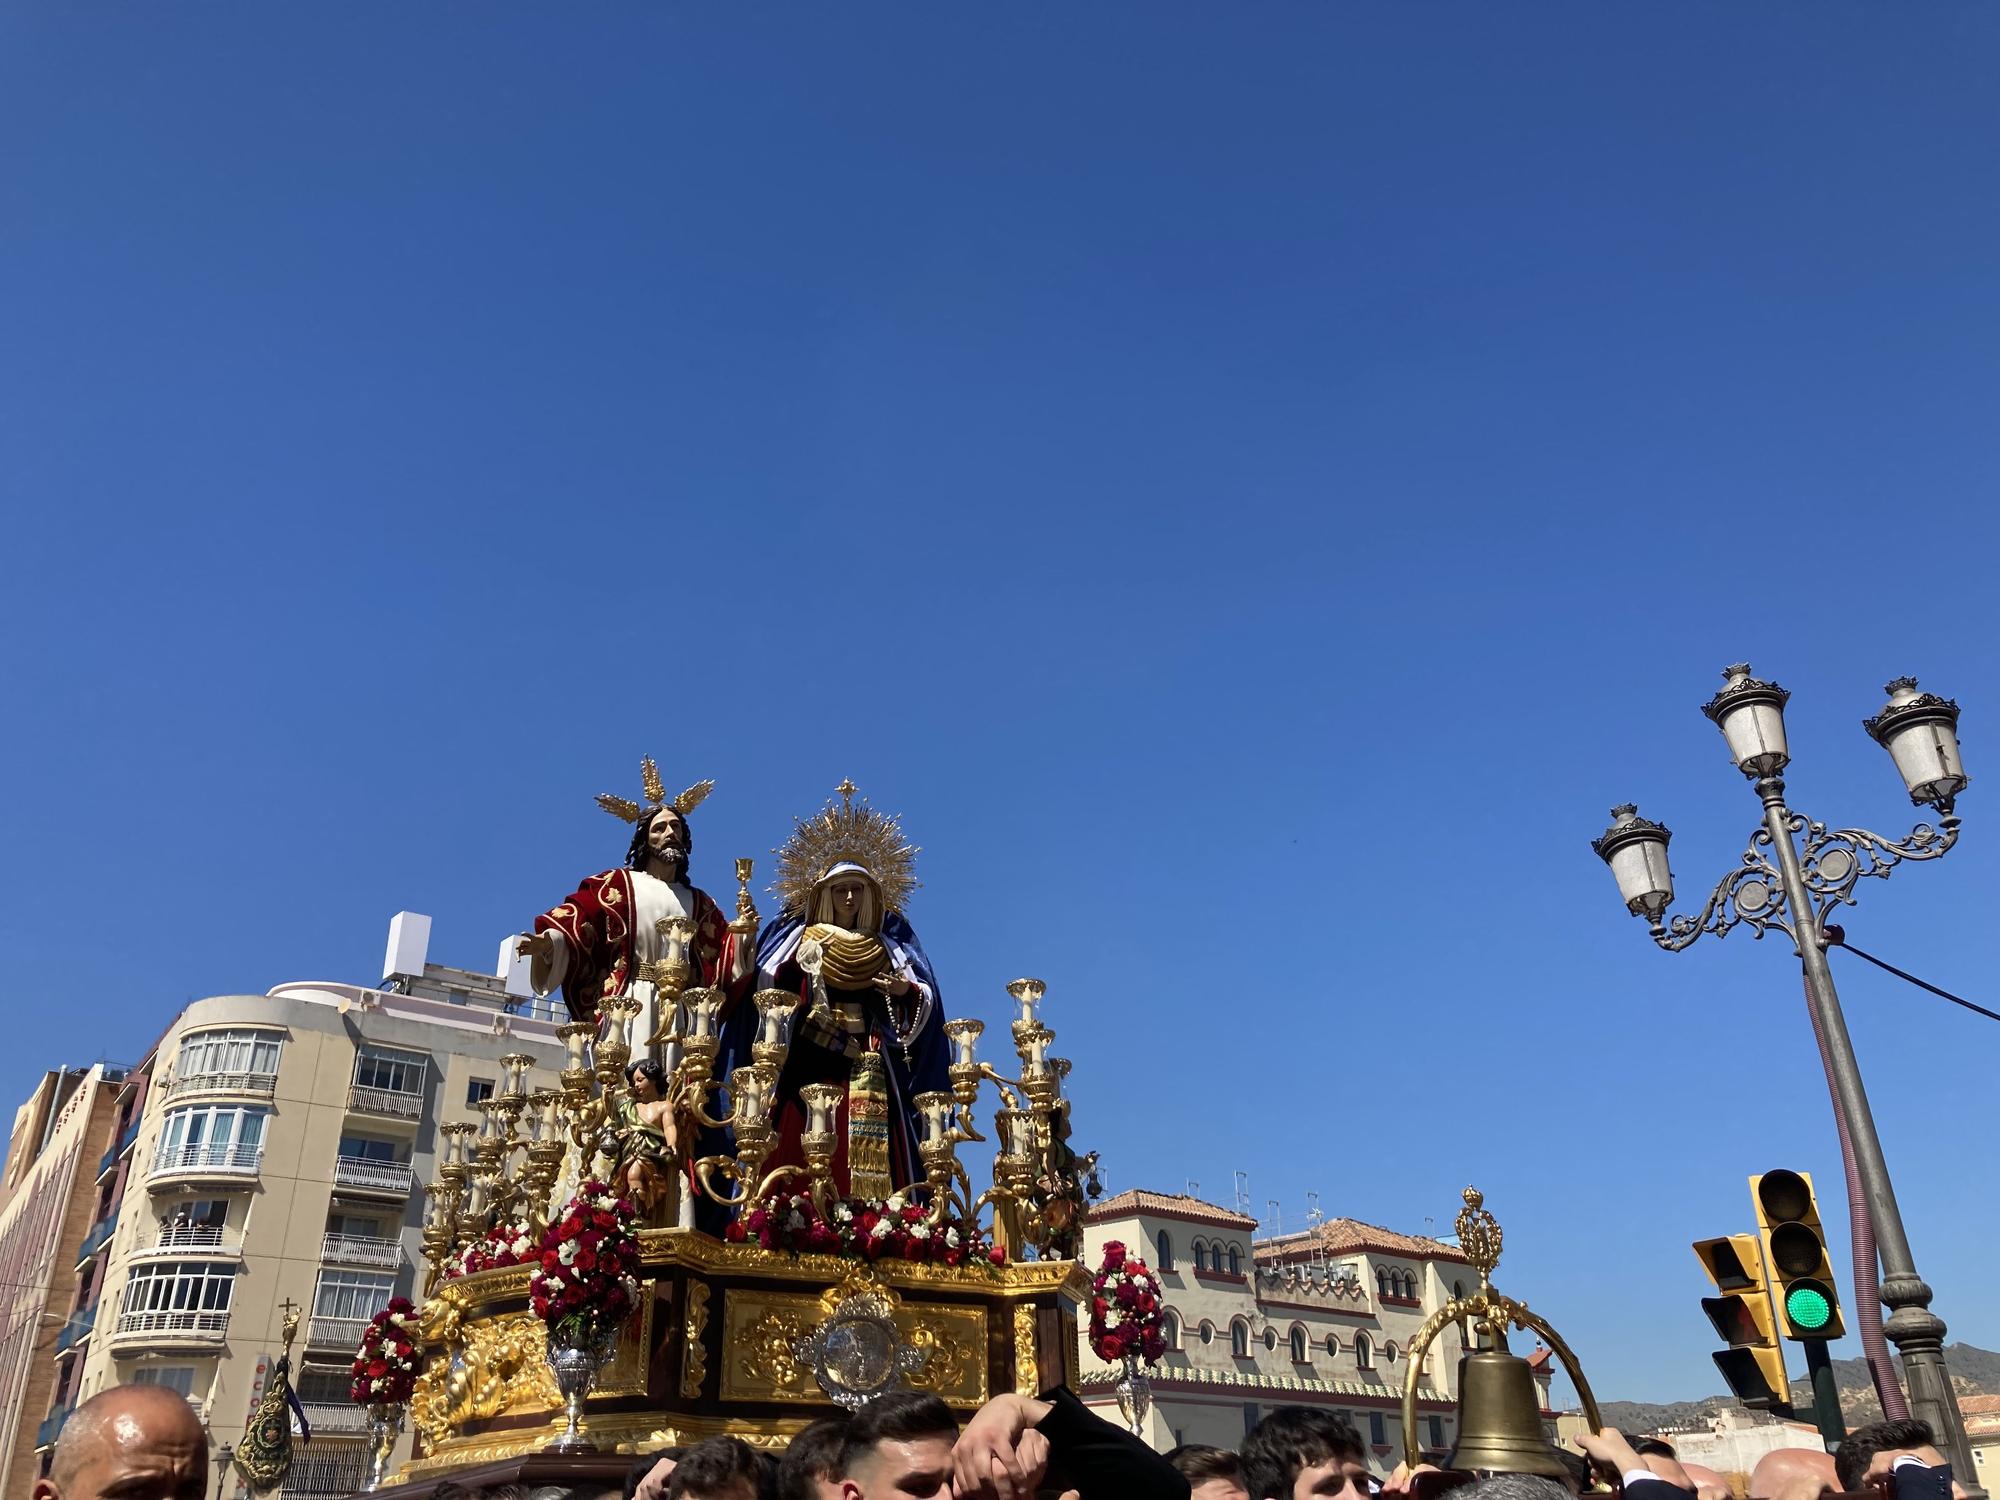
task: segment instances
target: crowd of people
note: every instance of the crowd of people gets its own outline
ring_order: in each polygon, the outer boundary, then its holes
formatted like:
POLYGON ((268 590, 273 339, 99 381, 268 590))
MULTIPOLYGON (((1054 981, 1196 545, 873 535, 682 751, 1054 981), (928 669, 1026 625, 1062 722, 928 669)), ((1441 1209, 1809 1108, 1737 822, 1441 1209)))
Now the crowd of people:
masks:
MULTIPOLYGON (((1001 1395, 962 1425, 941 1398, 903 1391, 809 1425, 777 1456, 726 1436, 644 1457, 634 1465, 625 1485, 626 1500, 1434 1500, 1449 1488, 1455 1500, 1568 1500, 1588 1492, 1622 1491, 1627 1500, 1726 1500, 1731 1491, 1719 1474, 1679 1460, 1669 1444, 1606 1430, 1580 1439, 1583 1454, 1560 1453, 1567 1467, 1563 1479, 1524 1474, 1457 1474, 1428 1465, 1401 1466, 1384 1481, 1373 1476, 1360 1433, 1333 1413, 1301 1406, 1275 1408, 1252 1428, 1237 1451, 1186 1445, 1162 1456, 1134 1435, 1096 1416, 1064 1388, 1038 1398, 1001 1395)), ((48 1474, 35 1483, 31 1500, 208 1500, 208 1437, 189 1402, 167 1387, 131 1384, 106 1390, 78 1407, 62 1428, 48 1474)), ((1878 1500, 1965 1500, 1926 1423, 1893 1419, 1855 1430, 1833 1453, 1786 1449, 1766 1455, 1749 1476, 1747 1500, 1822 1500, 1829 1495, 1878 1500)), ((463 1490, 447 1485, 433 1499, 474 1500, 578 1500, 582 1493, 559 1486, 463 1490)))

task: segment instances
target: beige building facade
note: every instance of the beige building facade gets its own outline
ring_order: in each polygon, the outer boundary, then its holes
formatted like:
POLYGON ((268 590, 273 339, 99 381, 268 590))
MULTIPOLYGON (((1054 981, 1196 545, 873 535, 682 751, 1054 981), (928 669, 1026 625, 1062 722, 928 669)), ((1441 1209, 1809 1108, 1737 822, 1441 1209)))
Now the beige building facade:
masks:
POLYGON ((37 1450, 51 1433, 45 1417, 55 1399, 63 1356, 87 1328, 95 1288, 78 1282, 73 1270, 103 1201, 96 1181, 99 1159, 115 1143, 117 1094, 127 1070, 100 1064, 48 1073, 17 1113, 0 1182, 0 1359, 0 1495, 26 1496, 40 1472, 37 1450))
MULTIPOLYGON (((1158 1272, 1166 1295, 1168 1352, 1149 1374, 1154 1395, 1146 1437, 1159 1450, 1191 1442, 1234 1448, 1262 1415, 1280 1404, 1322 1407, 1349 1419, 1368 1446, 1375 1468, 1386 1474, 1401 1457, 1400 1410, 1411 1344, 1428 1315, 1478 1280, 1462 1252, 1448 1243, 1336 1217, 1299 1234, 1258 1238, 1256 1219, 1189 1196, 1132 1190, 1097 1203, 1086 1219, 1084 1261, 1094 1269, 1108 1240, 1119 1240, 1158 1272)), ((1458 1359, 1464 1349, 1459 1328, 1450 1326, 1426 1353, 1419 1385, 1418 1439, 1425 1451, 1447 1449, 1455 1438, 1458 1359)), ((1086 1403, 1119 1421, 1113 1386, 1120 1372, 1096 1358, 1080 1328, 1082 1393, 1086 1403)), ((1547 1361, 1542 1361, 1541 1404, 1548 1406, 1547 1361)))
POLYGON ((425 962, 428 920, 401 915, 392 929, 388 977, 380 987, 309 983, 281 985, 265 995, 221 995, 182 1010, 122 1091, 131 1115, 101 1173, 106 1210, 84 1235, 83 1270, 99 1288, 90 1329, 67 1353, 69 1369, 42 1430, 49 1436, 74 1404, 113 1384, 137 1381, 170 1386, 202 1412, 213 1445, 239 1441, 281 1351, 285 1304, 302 1312, 291 1378, 313 1428, 313 1441, 297 1450, 285 1497, 349 1495, 361 1482, 365 1415, 346 1399, 350 1359, 368 1318, 393 1296, 421 1291, 422 1185, 433 1176, 439 1125, 471 1118, 502 1081, 501 1057, 520 1053, 532 1059, 528 1087, 554 1086, 562 1058, 549 1009, 512 981, 425 962))

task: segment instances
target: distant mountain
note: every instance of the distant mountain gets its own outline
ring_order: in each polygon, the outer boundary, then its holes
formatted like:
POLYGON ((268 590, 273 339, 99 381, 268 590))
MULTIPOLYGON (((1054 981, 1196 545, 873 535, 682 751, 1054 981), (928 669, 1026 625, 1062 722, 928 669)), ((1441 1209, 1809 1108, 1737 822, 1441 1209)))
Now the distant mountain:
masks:
MULTIPOLYGON (((1626 1430, 1640 1432, 1702 1425, 1713 1412, 1739 1406, 1732 1396, 1716 1395, 1692 1401, 1660 1403, 1606 1401, 1599 1403, 1606 1422, 1626 1430)), ((1961 1342, 1947 1347, 1946 1355, 1956 1388, 1961 1395, 2000 1394, 2000 1354, 1961 1342)), ((1831 1365, 1848 1425, 1853 1426, 1876 1420, 1882 1415, 1865 1361, 1857 1357, 1833 1361, 1831 1365)), ((1798 1408, 1811 1405, 1810 1383, 1800 1377, 1793 1382, 1792 1399, 1798 1408)), ((1802 1362, 1794 1348, 1788 1351, 1788 1368, 1796 1371, 1802 1362)))

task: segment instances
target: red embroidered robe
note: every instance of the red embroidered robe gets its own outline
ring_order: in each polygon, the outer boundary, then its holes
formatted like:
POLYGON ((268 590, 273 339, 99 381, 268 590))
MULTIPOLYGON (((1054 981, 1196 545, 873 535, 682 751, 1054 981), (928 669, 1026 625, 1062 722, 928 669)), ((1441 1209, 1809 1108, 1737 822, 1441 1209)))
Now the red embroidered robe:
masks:
MULTIPOLYGON (((568 963, 561 988, 573 1019, 594 1020, 601 1000, 624 993, 633 977, 635 912, 631 870, 620 868, 589 876, 568 900, 536 918, 534 930, 559 932, 569 948, 568 963)), ((701 889, 690 886, 696 934, 689 957, 694 969, 691 984, 727 986, 739 938, 727 930, 727 921, 716 903, 701 889)))

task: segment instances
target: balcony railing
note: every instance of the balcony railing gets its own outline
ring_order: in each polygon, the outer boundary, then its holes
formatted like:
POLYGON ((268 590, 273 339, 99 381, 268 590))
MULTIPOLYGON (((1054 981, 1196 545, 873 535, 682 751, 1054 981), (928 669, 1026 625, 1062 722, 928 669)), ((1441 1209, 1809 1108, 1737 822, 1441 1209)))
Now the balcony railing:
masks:
POLYGON ((73 1408, 69 1406, 62 1406, 51 1412, 38 1426, 36 1442, 37 1449, 45 1448, 55 1441, 73 1408))
POLYGON ((123 1312, 112 1333, 113 1342, 153 1340, 220 1344, 225 1338, 230 1314, 226 1311, 209 1311, 123 1312))
POLYGON ((258 1175, 262 1146, 220 1145, 196 1144, 156 1149, 148 1179, 176 1176, 235 1176, 253 1178, 258 1175))
POLYGON ((335 1186, 407 1195, 413 1190, 413 1174, 410 1164, 340 1156, 336 1160, 334 1174, 335 1186))
POLYGON ((241 1238, 231 1234, 221 1226, 197 1225, 180 1225, 161 1229, 151 1240, 134 1247, 130 1254, 135 1258, 172 1254, 241 1254, 241 1238))
POLYGON ((109 1242, 115 1233, 118 1221, 115 1209, 110 1216, 93 1225, 80 1246, 77 1255, 76 1266, 80 1267, 109 1242))
POLYGON ((136 1142, 139 1134, 141 1121, 135 1117, 124 1129, 116 1142, 101 1156, 98 1166, 97 1178, 100 1182, 116 1163, 136 1142))
POLYGON ((303 1407, 315 1438, 323 1434, 341 1435, 366 1433, 369 1419, 366 1408, 349 1402, 330 1403, 304 1402, 303 1407))
POLYGON ((402 1242, 396 1239, 329 1233, 323 1237, 322 1261, 393 1269, 400 1266, 402 1258, 402 1242))
POLYGON ((353 1319, 314 1315, 310 1320, 308 1327, 308 1346, 318 1348, 335 1348, 351 1353, 357 1346, 370 1321, 365 1318, 353 1319))
POLYGON ((196 1073, 177 1078, 169 1085, 165 1096, 169 1100, 196 1093, 245 1093, 267 1095, 274 1094, 277 1074, 266 1072, 238 1071, 196 1073))
POLYGON ((54 1352, 59 1355, 89 1337, 94 1328, 96 1310, 94 1306, 70 1317, 64 1324, 57 1336, 54 1352))
POLYGON ((352 1085, 349 1091, 348 1107, 350 1112, 415 1121, 421 1116, 425 1097, 422 1093, 417 1093, 352 1085))

